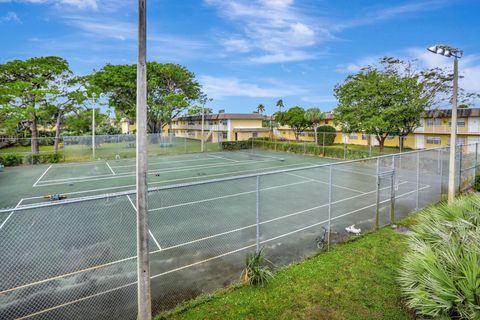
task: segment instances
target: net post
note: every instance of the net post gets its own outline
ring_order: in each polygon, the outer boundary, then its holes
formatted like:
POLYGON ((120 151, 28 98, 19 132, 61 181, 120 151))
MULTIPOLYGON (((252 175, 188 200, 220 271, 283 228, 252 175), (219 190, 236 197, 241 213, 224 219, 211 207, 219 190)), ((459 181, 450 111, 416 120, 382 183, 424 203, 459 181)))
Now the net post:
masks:
POLYGON ((443 192, 443 163, 442 154, 442 149, 438 149, 438 167, 440 179, 440 200, 441 200, 443 192))
POLYGON ((420 172, 420 151, 417 151, 416 156, 416 205, 415 207, 417 211, 419 208, 419 196, 420 172))
POLYGON ((256 251, 259 252, 260 248, 260 177, 258 174, 256 177, 256 251))
POLYGON ((332 167, 333 167, 330 163, 329 168, 329 180, 328 187, 329 185, 328 194, 328 225, 327 244, 327 250, 330 250, 331 236, 331 213, 332 193, 332 167))
POLYGON ((380 196, 380 187, 379 166, 380 158, 377 157, 376 162, 376 204, 375 223, 375 228, 378 229, 379 227, 379 216, 380 196))

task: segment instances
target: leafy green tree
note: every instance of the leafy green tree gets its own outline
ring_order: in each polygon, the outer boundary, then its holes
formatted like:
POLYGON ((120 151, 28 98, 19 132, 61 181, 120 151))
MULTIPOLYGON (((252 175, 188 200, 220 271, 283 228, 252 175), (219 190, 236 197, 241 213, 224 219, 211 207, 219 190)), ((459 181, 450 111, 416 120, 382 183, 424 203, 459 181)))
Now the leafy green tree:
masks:
POLYGON ((276 106, 279 108, 279 112, 282 112, 282 108, 284 107, 284 104, 282 99, 280 99, 276 102, 276 106))
POLYGON ((65 82, 72 74, 67 61, 59 57, 50 56, 48 57, 37 57, 24 60, 13 60, 0 65, 0 113, 12 115, 12 122, 22 123, 30 128, 32 140, 31 145, 32 153, 38 154, 39 150, 38 131, 38 119, 44 112, 48 112, 47 107, 53 100, 63 95, 62 86, 65 82))
MULTIPOLYGON (((65 118, 65 126, 68 131, 70 135, 88 135, 92 133, 92 109, 80 109, 68 114, 65 118)), ((117 134, 122 133, 120 129, 112 124, 112 120, 108 113, 102 113, 99 108, 95 108, 95 128, 96 134, 117 134)))
POLYGON ((256 110, 259 114, 263 114, 263 113, 265 110, 265 106, 263 104, 259 104, 256 109, 256 110))
POLYGON ((287 125, 293 130, 295 137, 296 141, 300 141, 299 140, 300 133, 304 132, 308 128, 312 125, 310 121, 305 118, 305 110, 298 106, 296 106, 291 108, 285 112, 276 112, 276 121, 281 125, 287 125))
MULTIPOLYGON (((200 85, 196 79, 194 74, 184 67, 177 64, 163 64, 155 62, 147 62, 147 100, 148 124, 149 132, 156 133, 161 132, 163 127, 171 123, 172 119, 188 109, 192 102, 200 98, 202 93, 200 85)), ((131 120, 135 120, 136 100, 136 65, 114 65, 108 64, 90 77, 92 84, 101 89, 101 91, 107 94, 109 106, 114 109, 118 116, 131 120)))
POLYGON ((202 114, 202 110, 205 115, 214 113, 212 112, 214 111, 210 108, 202 108, 202 106, 196 105, 192 105, 187 111, 187 115, 200 115, 202 114))
POLYGON ((336 123, 340 123, 344 132, 364 132, 368 134, 374 134, 380 146, 380 151, 383 151, 385 141, 388 136, 398 133, 398 123, 395 117, 400 114, 403 110, 397 95, 398 77, 380 72, 372 68, 362 70, 357 74, 348 76, 344 84, 335 86, 335 95, 340 103, 334 111, 334 118, 336 123))
POLYGON ((314 130, 315 138, 315 144, 318 144, 317 133, 317 129, 319 126, 321 121, 324 117, 324 115, 319 108, 310 108, 305 111, 305 119, 311 123, 314 130))

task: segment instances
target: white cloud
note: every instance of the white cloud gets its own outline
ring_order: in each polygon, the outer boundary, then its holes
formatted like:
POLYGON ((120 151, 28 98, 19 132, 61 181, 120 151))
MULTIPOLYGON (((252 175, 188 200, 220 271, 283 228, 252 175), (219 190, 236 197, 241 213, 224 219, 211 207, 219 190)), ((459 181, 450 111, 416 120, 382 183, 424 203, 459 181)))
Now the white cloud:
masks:
POLYGON ((300 51, 295 52, 290 52, 286 53, 282 52, 281 53, 269 54, 258 56, 254 56, 248 59, 250 62, 257 63, 262 63, 266 64, 271 63, 292 62, 297 61, 302 61, 314 59, 315 57, 314 55, 306 52, 300 51))
POLYGON ((119 40, 126 40, 135 39, 136 33, 137 28, 135 24, 127 22, 113 20, 99 19, 91 18, 83 16, 70 16, 64 18, 67 24, 74 26, 85 32, 96 36, 102 38, 111 38, 119 40))
POLYGON ((275 63, 306 60, 313 58, 313 54, 308 52, 308 49, 317 43, 319 36, 324 36, 324 31, 316 30, 312 22, 312 18, 300 13, 293 0, 258 0, 254 1, 238 0, 229 1, 217 0, 205 0, 206 4, 215 7, 221 16, 232 22, 236 23, 239 31, 235 36, 220 40, 227 52, 238 52, 243 53, 250 52, 255 55, 247 60, 259 63, 275 63))
POLYGON ((300 98, 302 99, 300 100, 310 103, 319 103, 317 104, 326 103, 330 103, 328 104, 336 103, 337 101, 337 99, 335 97, 331 96, 305 96, 300 98))
POLYGON ((18 23, 22 23, 22 22, 19 18, 15 12, 8 12, 7 14, 1 17, 0 18, 0 23, 13 22, 18 23))
POLYGON ((96 0, 0 0, 0 2, 8 3, 9 2, 25 3, 40 4, 49 4, 59 6, 70 6, 75 7, 81 9, 91 9, 96 10, 98 7, 98 1, 96 0))
POLYGON ((210 97, 218 99, 225 97, 241 97, 264 98, 272 98, 292 96, 304 93, 306 91, 301 88, 295 86, 280 84, 282 83, 268 83, 262 86, 257 84, 244 82, 237 78, 221 77, 216 77, 204 75, 199 77, 200 82, 202 85, 204 90, 210 97))

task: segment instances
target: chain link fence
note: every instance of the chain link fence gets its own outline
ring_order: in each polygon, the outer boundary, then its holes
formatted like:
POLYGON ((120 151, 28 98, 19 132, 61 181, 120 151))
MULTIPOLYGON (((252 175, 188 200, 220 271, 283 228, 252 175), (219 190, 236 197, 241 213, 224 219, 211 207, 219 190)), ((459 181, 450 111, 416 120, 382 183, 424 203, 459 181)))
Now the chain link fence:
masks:
MULTIPOLYGON (((186 300, 238 281, 244 264, 245 255, 265 246, 268 261, 276 268, 292 263, 344 240, 393 223, 411 212, 440 201, 447 191, 449 147, 408 152, 350 161, 306 166, 225 178, 151 188, 149 192, 149 241, 153 313, 169 309, 186 300)), ((0 319, 136 319, 136 287, 135 192, 127 192, 42 203, 18 204, 16 208, 0 210, 0 319)), ((478 145, 468 145, 457 148, 456 187, 464 190, 470 186, 478 169, 478 145)), ((125 135, 122 141, 101 140, 103 145, 117 145, 111 153, 124 152, 132 141, 125 135)), ((261 156, 266 148, 254 141, 252 151, 261 156)), ((159 137, 150 136, 151 144, 159 145, 159 137)), ((160 143, 183 144, 172 139, 160 143)))

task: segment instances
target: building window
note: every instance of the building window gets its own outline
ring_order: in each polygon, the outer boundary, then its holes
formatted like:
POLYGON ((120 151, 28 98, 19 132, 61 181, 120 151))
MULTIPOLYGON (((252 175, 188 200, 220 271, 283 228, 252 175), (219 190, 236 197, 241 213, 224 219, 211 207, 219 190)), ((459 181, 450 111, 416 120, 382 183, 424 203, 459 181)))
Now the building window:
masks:
POLYGON ((252 138, 253 136, 254 138, 258 137, 258 133, 257 132, 253 132, 252 134, 252 138))
POLYGON ((366 134, 362 134, 362 140, 368 140, 368 135, 366 134))
MULTIPOLYGON (((465 138, 463 137, 457 137, 456 140, 456 144, 459 145, 464 145, 465 143, 465 138)), ((450 145, 450 137, 448 137, 448 145, 450 145)))
POLYGON ((228 120, 223 120, 222 125, 227 126, 228 124, 228 120))
POLYGON ((440 145, 441 143, 441 138, 439 137, 427 136, 426 139, 426 143, 429 144, 440 145))
POLYGON ((228 133, 226 132, 222 132, 222 138, 226 140, 227 138, 228 140, 228 133))
POLYGON ((393 135, 388 135, 387 138, 387 140, 392 140, 396 137, 393 135))
POLYGON ((357 140, 358 138, 358 134, 349 134, 349 138, 353 140, 357 140))
MULTIPOLYGON (((466 124, 465 118, 458 118, 457 121, 457 126, 461 127, 465 127, 465 123, 466 124)), ((448 125, 451 126, 451 119, 449 119, 448 125)))
POLYGON ((427 126, 440 126, 441 124, 441 119, 439 118, 428 118, 426 122, 427 122, 427 126))

